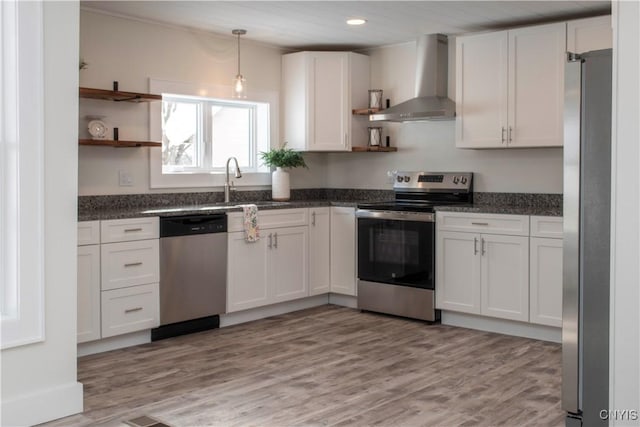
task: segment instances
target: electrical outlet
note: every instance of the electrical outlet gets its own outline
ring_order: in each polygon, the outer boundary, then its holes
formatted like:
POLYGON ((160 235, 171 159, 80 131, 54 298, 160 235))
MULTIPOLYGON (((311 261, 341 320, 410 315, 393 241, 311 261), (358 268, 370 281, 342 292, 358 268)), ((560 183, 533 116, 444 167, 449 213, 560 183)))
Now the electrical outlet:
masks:
POLYGON ((121 171, 123 170, 119 171, 119 185, 122 186, 133 186, 134 182, 133 177, 129 171, 121 171))

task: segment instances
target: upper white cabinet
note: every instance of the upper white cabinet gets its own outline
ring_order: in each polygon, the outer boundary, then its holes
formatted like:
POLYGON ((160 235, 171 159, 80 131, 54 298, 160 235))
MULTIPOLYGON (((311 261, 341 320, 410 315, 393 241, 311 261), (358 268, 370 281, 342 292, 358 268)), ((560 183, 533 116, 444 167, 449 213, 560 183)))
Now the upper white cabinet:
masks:
POLYGON ((562 146, 563 136, 564 69, 566 44, 566 23, 552 24, 457 38, 456 61, 456 145, 460 148, 512 148, 562 146))
POLYGON ((590 51, 611 48, 613 44, 612 35, 611 15, 602 16, 571 21, 567 22, 567 51, 573 53, 584 53, 590 51))
POLYGON ((368 102, 369 76, 369 56, 348 52, 299 52, 285 55, 282 60, 282 84, 284 108, 284 139, 292 149, 303 151, 350 151, 352 146, 367 145, 367 121, 359 117, 352 116, 352 109, 366 106, 368 102))

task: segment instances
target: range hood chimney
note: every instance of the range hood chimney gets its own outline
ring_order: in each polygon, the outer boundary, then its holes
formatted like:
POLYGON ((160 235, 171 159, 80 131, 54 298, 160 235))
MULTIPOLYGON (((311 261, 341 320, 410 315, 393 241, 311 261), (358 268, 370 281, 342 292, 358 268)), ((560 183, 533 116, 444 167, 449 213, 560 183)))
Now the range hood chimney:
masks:
POLYGON ((450 120, 455 118, 455 103, 447 97, 448 73, 448 41, 447 36, 439 34, 421 35, 417 41, 415 98, 409 100, 369 116, 371 121, 394 121, 399 122, 433 120, 450 120))

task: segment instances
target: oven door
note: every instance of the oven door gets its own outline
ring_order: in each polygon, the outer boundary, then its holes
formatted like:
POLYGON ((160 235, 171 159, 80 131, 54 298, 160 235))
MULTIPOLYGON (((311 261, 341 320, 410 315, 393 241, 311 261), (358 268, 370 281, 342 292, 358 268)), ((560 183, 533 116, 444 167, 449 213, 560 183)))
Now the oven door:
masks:
POLYGON ((434 242, 435 228, 434 215, 430 213, 424 213, 357 210, 358 242, 358 278, 362 280, 428 289, 435 289, 435 277, 434 242))

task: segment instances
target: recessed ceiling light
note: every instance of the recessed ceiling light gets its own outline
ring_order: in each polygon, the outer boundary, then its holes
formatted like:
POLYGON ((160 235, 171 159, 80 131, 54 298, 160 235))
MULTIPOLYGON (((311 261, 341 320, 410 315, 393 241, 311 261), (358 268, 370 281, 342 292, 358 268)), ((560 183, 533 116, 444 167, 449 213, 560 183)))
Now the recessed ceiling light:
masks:
POLYGON ((367 21, 366 19, 358 18, 352 18, 350 19, 349 19, 345 22, 349 25, 355 25, 353 26, 361 25, 365 24, 367 21))

